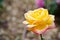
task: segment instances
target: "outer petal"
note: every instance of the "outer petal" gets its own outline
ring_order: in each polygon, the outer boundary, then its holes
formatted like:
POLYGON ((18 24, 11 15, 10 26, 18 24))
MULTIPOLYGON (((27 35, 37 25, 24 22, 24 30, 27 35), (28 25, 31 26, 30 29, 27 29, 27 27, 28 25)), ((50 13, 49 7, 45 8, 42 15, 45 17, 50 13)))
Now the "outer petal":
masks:
POLYGON ((44 28, 45 29, 39 30, 37 29, 33 31, 33 32, 37 34, 41 34, 47 31, 48 27, 48 26, 44 28))
POLYGON ((53 22, 52 24, 48 26, 50 28, 48 29, 55 28, 55 23, 53 22))
POLYGON ((27 25, 27 28, 31 28, 35 26, 36 25, 27 25))
POLYGON ((34 26, 35 28, 35 25, 31 24, 33 25, 28 25, 26 26, 27 30, 32 31, 32 29, 35 30, 34 26))
POLYGON ((23 24, 28 24, 30 22, 24 21, 23 20, 23 24))
POLYGON ((33 32, 37 34, 41 34, 47 31, 48 29, 55 28, 55 24, 53 23, 50 25, 45 27, 44 29, 40 30, 37 29, 33 31, 33 32))
POLYGON ((49 15, 49 17, 47 21, 47 23, 50 25, 53 21, 54 23, 55 18, 54 20, 54 15, 49 15))

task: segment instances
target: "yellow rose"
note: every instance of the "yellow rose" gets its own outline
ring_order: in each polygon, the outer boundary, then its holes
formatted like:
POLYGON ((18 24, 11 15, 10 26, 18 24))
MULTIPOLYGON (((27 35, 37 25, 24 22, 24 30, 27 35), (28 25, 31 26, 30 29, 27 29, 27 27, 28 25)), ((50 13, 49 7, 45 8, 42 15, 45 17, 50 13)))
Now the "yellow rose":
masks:
POLYGON ((45 28, 49 25, 51 25, 54 21, 54 15, 52 15, 48 14, 48 10, 43 8, 40 8, 32 11, 28 11, 28 12, 24 14, 26 21, 24 21, 24 24, 28 24, 27 29, 28 30, 32 31, 37 30, 41 30, 45 28))

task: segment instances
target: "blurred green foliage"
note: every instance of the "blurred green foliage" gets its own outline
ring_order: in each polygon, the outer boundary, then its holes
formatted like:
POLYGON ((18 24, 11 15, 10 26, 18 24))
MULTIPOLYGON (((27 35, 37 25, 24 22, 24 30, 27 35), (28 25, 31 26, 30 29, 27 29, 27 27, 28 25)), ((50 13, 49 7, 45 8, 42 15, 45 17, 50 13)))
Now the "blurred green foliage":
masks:
POLYGON ((2 5, 3 1, 4 0, 0 0, 0 17, 3 11, 3 3, 2 5))
POLYGON ((56 1, 57 0, 44 0, 45 6, 45 7, 49 10, 50 14, 53 14, 55 9, 56 9, 57 6, 56 1))
POLYGON ((3 1, 4 0, 0 0, 0 5, 3 1))
POLYGON ((2 0, 0 0, 0 9, 3 8, 2 2, 4 1, 2 0))

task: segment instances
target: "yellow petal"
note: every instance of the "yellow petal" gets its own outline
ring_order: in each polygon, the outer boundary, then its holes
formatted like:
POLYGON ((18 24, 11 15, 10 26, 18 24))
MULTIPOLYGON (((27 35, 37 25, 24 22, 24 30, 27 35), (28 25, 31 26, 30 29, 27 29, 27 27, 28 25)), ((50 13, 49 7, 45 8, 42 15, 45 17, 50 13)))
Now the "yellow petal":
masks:
POLYGON ((38 20, 42 20, 44 18, 48 16, 48 10, 46 9, 44 9, 41 14, 37 17, 38 20))
POLYGON ((50 23, 54 22, 54 16, 53 15, 49 15, 49 17, 47 21, 48 24, 52 24, 50 23))

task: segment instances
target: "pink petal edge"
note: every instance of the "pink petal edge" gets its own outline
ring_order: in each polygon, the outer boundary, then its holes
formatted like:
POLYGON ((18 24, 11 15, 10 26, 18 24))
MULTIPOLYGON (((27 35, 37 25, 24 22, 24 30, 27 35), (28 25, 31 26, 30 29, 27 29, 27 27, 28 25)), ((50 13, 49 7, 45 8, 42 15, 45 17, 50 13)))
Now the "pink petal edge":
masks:
POLYGON ((44 29, 40 30, 34 30, 33 32, 39 35, 39 34, 43 34, 45 32, 49 29, 55 28, 55 23, 53 23, 50 25, 45 27, 44 29))

